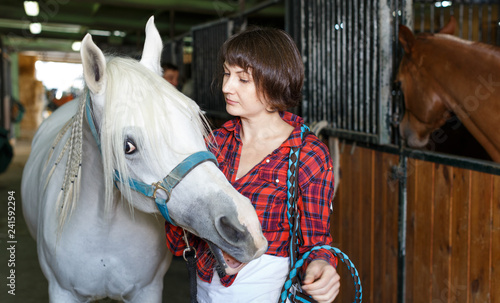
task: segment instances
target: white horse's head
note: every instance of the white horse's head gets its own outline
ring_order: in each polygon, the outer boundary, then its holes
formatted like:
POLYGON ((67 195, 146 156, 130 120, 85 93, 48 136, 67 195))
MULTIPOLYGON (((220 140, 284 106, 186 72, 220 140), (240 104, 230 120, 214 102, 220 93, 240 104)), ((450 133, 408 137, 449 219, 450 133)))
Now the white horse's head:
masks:
MULTIPOLYGON (((121 201, 127 201, 134 209, 148 213, 158 213, 155 200, 131 189, 124 183, 114 183, 113 176, 118 172, 122 180, 136 180, 145 184, 152 184, 164 179, 174 167, 191 154, 206 150, 204 137, 208 129, 197 104, 182 94, 161 77, 160 59, 162 50, 162 42, 152 16, 146 26, 146 40, 141 61, 115 57, 106 59, 103 53, 94 43, 90 35, 83 38, 81 52, 85 81, 88 89, 93 121, 100 143, 105 177, 107 211, 115 207, 116 186, 121 194, 121 201)), ((259 220, 253 207, 248 199, 241 195, 230 185, 214 163, 210 162, 203 162, 190 171, 173 190, 167 205, 171 220, 176 224, 211 242, 241 262, 246 262, 263 254, 267 248, 267 242, 262 233, 259 220)), ((166 194, 163 190, 159 190, 156 194, 165 198, 166 194)))

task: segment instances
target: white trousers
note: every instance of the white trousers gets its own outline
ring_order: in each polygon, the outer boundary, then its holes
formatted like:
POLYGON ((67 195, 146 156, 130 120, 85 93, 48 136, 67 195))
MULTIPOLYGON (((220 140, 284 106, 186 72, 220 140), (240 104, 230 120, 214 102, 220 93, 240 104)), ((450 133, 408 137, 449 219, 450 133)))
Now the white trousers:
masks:
POLYGON ((198 294, 197 298, 199 303, 277 303, 280 295, 281 289, 288 275, 289 258, 273 256, 264 254, 259 258, 248 263, 238 274, 232 285, 228 287, 224 287, 220 282, 220 278, 215 270, 211 284, 203 281, 197 277, 197 290, 198 294))

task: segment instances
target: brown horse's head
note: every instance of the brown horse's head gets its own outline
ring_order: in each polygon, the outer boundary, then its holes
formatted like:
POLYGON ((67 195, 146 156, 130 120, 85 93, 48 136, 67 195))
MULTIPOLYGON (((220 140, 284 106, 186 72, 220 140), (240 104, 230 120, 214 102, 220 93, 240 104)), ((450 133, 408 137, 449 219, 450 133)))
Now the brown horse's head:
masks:
MULTIPOLYGON (((407 26, 401 25, 399 31, 399 40, 404 49, 405 54, 400 64, 396 81, 400 82, 405 101, 405 113, 400 124, 400 135, 406 139, 408 145, 412 147, 422 147, 426 145, 429 139, 430 134, 446 122, 450 115, 443 102, 443 96, 445 95, 440 93, 441 88, 436 80, 426 70, 425 65, 432 63, 428 61, 435 60, 428 52, 425 41, 426 34, 416 37, 407 26)), ((442 29, 439 33, 453 34, 456 24, 455 20, 452 18, 449 24, 442 29)))

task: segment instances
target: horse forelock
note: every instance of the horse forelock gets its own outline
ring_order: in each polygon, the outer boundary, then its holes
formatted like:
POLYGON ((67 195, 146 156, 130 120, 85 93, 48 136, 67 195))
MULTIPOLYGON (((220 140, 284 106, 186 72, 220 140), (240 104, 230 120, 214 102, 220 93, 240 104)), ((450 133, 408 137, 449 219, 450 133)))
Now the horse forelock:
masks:
MULTIPOLYGON (((208 135, 209 131, 208 125, 202 117, 198 107, 165 80, 151 71, 135 60, 126 58, 114 58, 108 61, 106 69, 107 81, 105 96, 106 100, 101 125, 102 152, 105 180, 107 210, 111 205, 114 195, 113 175, 115 170, 119 171, 122 178, 127 180, 131 173, 127 168, 125 155, 123 151, 124 141, 124 131, 136 131, 140 128, 140 133, 135 133, 138 146, 143 144, 142 140, 149 140, 155 142, 165 142, 170 149, 175 150, 176 140, 185 140, 185 138, 176 138, 182 136, 182 132, 176 132, 175 120, 180 119, 188 119, 190 124, 196 129, 202 137, 208 135)), ((149 144, 153 149, 152 153, 148 153, 147 158, 141 159, 147 163, 145 168, 157 173, 165 172, 162 159, 166 151, 158 149, 159 144, 149 144)), ((126 200, 131 201, 131 190, 125 186, 122 190, 122 195, 126 200)))

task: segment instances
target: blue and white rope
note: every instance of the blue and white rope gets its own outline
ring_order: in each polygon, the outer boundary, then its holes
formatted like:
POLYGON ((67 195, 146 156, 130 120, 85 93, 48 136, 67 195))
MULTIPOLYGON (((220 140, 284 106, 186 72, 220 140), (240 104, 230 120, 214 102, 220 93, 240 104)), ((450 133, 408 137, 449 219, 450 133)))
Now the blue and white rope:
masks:
MULTIPOLYGON (((287 214, 290 230, 290 237, 291 241, 290 246, 290 267, 291 269, 288 277, 284 284, 283 290, 280 297, 280 302, 285 303, 287 298, 291 299, 294 295, 290 290, 291 287, 299 269, 312 251, 323 249, 329 250, 346 265, 351 273, 355 286, 355 298, 354 302, 362 303, 362 289, 361 280, 358 272, 354 265, 347 255, 337 248, 329 245, 315 246, 309 251, 303 254, 302 258, 298 260, 294 260, 295 253, 292 241, 297 239, 297 234, 299 231, 299 216, 294 214, 296 205, 293 205, 293 197, 295 190, 295 186, 298 186, 298 177, 294 175, 298 171, 298 167, 292 171, 290 168, 294 165, 299 165, 298 160, 300 152, 300 148, 294 150, 293 148, 290 152, 289 161, 289 168, 287 175, 287 199, 287 214), (295 226, 296 230, 294 230, 293 220, 297 220, 295 226)), ((309 300, 296 296, 295 298, 297 301, 307 303, 315 301, 313 299, 309 300)), ((301 139, 303 140, 304 133, 310 129, 304 124, 301 129, 301 139)))

